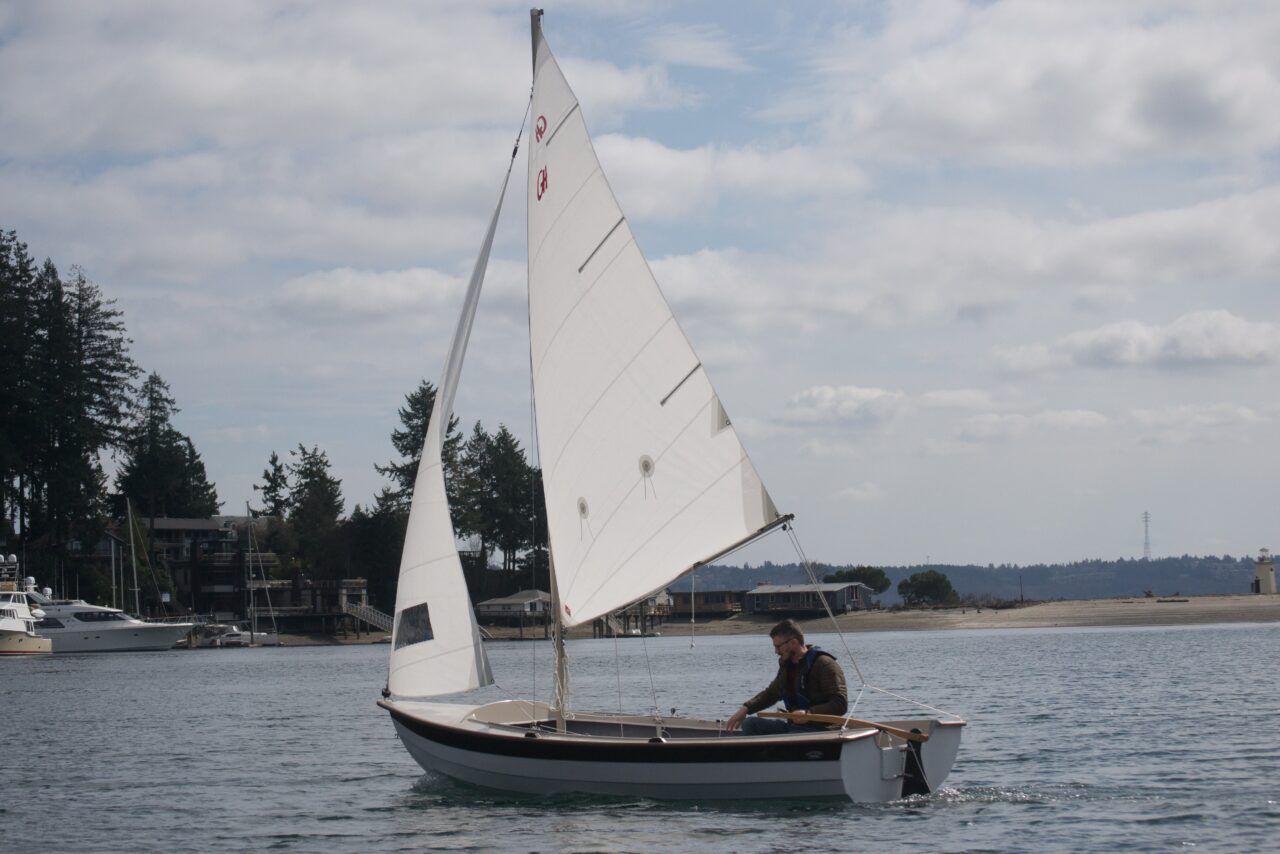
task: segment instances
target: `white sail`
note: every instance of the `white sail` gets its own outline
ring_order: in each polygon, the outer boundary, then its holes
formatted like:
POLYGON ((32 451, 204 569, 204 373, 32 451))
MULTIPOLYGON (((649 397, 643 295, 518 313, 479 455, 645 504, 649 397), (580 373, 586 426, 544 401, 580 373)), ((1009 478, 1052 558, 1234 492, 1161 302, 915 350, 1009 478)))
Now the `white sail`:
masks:
POLYGON ((633 602, 779 520, 778 514, 689 343, 675 319, 633 237, 598 162, 577 101, 545 43, 535 13, 533 127, 529 143, 528 210, 530 328, 539 451, 543 473, 552 556, 564 624, 577 625, 633 602))
POLYGON ((507 184, 506 179, 473 271, 432 411, 417 475, 399 573, 388 686, 393 697, 427 697, 459 692, 493 683, 491 671, 480 637, 457 549, 447 498, 442 458, 442 452, 467 345, 507 184))

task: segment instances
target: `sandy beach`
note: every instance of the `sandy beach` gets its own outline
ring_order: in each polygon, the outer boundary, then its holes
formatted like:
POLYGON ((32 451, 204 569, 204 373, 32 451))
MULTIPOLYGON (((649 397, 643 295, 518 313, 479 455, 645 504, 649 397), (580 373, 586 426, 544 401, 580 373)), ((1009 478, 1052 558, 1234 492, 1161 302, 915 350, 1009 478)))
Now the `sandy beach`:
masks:
MULTIPOLYGON (((851 613, 838 617, 841 629, 848 633, 893 631, 1023 629, 1058 627, 1110 627, 1280 622, 1280 596, 1224 595, 1218 596, 1150 598, 1125 598, 1044 602, 1003 609, 948 608, 902 611, 880 610, 851 613)), ((782 616, 740 615, 728 619, 700 620, 693 630, 700 635, 765 634, 782 616)), ((356 636, 285 635, 282 639, 287 646, 377 642, 387 636, 377 631, 356 636)), ((662 635, 687 635, 691 630, 688 622, 670 621, 658 627, 662 635)), ((485 629, 496 639, 515 639, 521 635, 518 627, 490 626, 485 629)), ((800 620, 806 632, 819 633, 831 631, 829 618, 800 620)), ((571 630, 569 638, 591 638, 590 625, 571 630)), ((526 627, 522 636, 527 639, 542 638, 539 628, 526 627)))
MULTIPOLYGON (((1224 595, 1218 596, 1152 598, 1126 598, 1045 602, 1004 609, 946 608, 923 610, 875 610, 842 615, 837 619, 843 632, 1012 629, 1021 628, 1184 625, 1228 623, 1280 622, 1280 596, 1224 595)), ((698 621, 694 632, 705 635, 740 634, 765 634, 783 615, 740 615, 729 619, 698 621)), ((824 617, 799 621, 807 632, 821 633, 832 630, 829 618, 824 617)), ((658 629, 661 634, 687 634, 691 629, 687 622, 667 622, 658 629)), ((570 637, 591 637, 588 628, 570 632, 570 637)), ((495 628, 504 637, 514 636, 517 631, 495 628)), ((526 628, 526 638, 533 633, 526 628)))

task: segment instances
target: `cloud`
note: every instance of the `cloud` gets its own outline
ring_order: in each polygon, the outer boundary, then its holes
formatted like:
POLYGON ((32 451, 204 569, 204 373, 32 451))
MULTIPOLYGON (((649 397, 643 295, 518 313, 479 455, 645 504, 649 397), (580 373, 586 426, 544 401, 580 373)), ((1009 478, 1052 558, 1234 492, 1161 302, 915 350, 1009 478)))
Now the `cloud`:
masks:
POLYGON ((1128 417, 1139 425, 1155 427, 1182 427, 1189 426, 1210 427, 1234 424, 1258 424, 1270 419, 1252 407, 1234 404, 1219 403, 1215 404, 1183 404, 1157 408, 1132 409, 1128 417))
POLYGON ((835 105, 825 120, 832 135, 851 140, 868 156, 894 160, 960 160, 985 163, 1050 165, 1105 163, 1141 158, 1251 158, 1280 144, 1280 113, 1256 110, 1256 104, 1280 101, 1280 62, 1273 47, 1280 36, 1280 8, 1244 1, 1219 4, 1112 3, 1095 0, 1088 2, 989 4, 950 2, 890 5, 883 25, 873 31, 856 25, 837 29, 829 40, 814 46, 810 84, 772 111, 782 118, 817 113, 821 105, 835 105))
POLYGON ((737 72, 750 71, 750 65, 737 54, 732 43, 717 26, 668 24, 658 28, 649 40, 649 51, 662 63, 737 72))
POLYGON ((955 436, 962 441, 986 443, 991 442, 1004 442, 1019 438, 1037 429, 1071 431, 1096 429, 1107 425, 1110 421, 1104 414, 1087 410, 1047 410, 1030 415, 1016 413, 1008 414, 987 413, 968 417, 956 428, 955 436))
POLYGON ((979 409, 990 408, 993 402, 990 392, 980 389, 949 389, 926 392, 918 397, 918 402, 920 406, 933 409, 979 409))
MULTIPOLYGON (((735 334, 728 342, 741 346, 737 333, 748 332, 756 339, 762 331, 778 328, 812 329, 821 323, 822 317, 816 314, 798 285, 793 289, 781 287, 779 283, 794 283, 805 276, 778 256, 756 254, 736 249, 714 250, 703 249, 693 253, 661 257, 651 261, 651 267, 658 282, 675 307, 681 322, 706 327, 709 335, 724 335, 727 330, 735 334)), ((700 351, 704 336, 695 334, 700 351)))
POLYGON ((454 122, 461 112, 481 120, 508 121, 521 94, 509 81, 527 78, 528 40, 518 19, 491 15, 462 3, 432 10, 408 2, 365 7, 326 4, 283 9, 245 1, 157 8, 152 4, 33 4, 12 17, 0 61, 0 82, 6 106, 6 143, 12 153, 37 156, 75 151, 153 153, 206 145, 235 148, 289 140, 301 148, 349 137, 355 128, 365 135, 454 122), (450 17, 448 27, 438 25, 442 14, 450 17))
POLYGON ((1269 424, 1276 419, 1276 412, 1260 411, 1256 407, 1227 403, 1179 404, 1154 408, 1136 408, 1129 411, 1125 420, 1140 430, 1139 443, 1145 445, 1182 445, 1192 443, 1240 443, 1246 439, 1251 428, 1269 424))
POLYGON ((1096 367, 1150 367, 1159 369, 1272 363, 1280 356, 1280 327, 1273 323, 1249 321, 1222 309, 1188 313, 1163 326, 1127 321, 1069 334, 1051 346, 1035 345, 996 350, 996 358, 1008 370, 1021 373, 1036 373, 1079 366, 1096 367))
POLYGON ((810 456, 820 459, 854 459, 863 457, 866 453, 866 448, 854 442, 844 441, 835 441, 823 438, 815 437, 806 440, 799 446, 801 451, 810 456))
POLYGON ((589 130, 599 139, 599 130, 616 125, 630 110, 661 110, 696 106, 699 99, 695 93, 681 89, 671 82, 664 67, 659 65, 624 68, 602 61, 557 55, 557 61, 579 100, 585 107, 589 130))
POLYGON ((447 310, 455 310, 466 282, 431 269, 417 269, 389 272, 370 272, 343 268, 309 274, 285 282, 274 299, 275 307, 285 316, 304 316, 309 320, 340 324, 356 319, 402 320, 406 315, 427 316, 447 310))
POLYGON ((725 197, 748 196, 765 199, 823 197, 860 193, 869 184, 865 174, 845 156, 827 156, 826 151, 800 145, 776 148, 753 146, 736 148, 708 145, 690 149, 674 149, 652 139, 604 133, 595 138, 596 150, 624 209, 632 217, 662 221, 686 219, 691 213, 712 208, 725 197))
POLYGON ((835 493, 836 498, 858 503, 872 503, 880 501, 884 496, 884 490, 874 482, 867 481, 862 483, 845 487, 835 493))
POLYGON ((789 420, 802 423, 827 422, 863 427, 876 425, 892 418, 900 411, 905 398, 904 392, 853 386, 814 386, 799 393, 793 398, 791 409, 785 414, 789 420))

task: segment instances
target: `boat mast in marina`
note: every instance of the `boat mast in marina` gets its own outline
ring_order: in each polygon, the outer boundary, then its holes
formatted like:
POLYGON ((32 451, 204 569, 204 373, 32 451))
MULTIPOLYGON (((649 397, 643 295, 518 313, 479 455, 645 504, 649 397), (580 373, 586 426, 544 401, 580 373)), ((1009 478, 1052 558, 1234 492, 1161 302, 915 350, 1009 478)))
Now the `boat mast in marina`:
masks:
POLYGON ((136 549, 134 538, 134 518, 132 512, 131 501, 126 497, 127 517, 127 523, 129 527, 130 547, 133 581, 133 590, 135 602, 135 609, 134 614, 141 617, 140 596, 137 574, 136 549))

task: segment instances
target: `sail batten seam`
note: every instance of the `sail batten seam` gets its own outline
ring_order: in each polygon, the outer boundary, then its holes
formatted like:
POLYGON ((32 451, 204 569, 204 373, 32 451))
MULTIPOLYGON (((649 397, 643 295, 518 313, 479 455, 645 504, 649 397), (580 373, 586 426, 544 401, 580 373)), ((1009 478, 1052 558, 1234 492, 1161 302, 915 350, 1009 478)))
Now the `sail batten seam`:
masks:
POLYGON ((620 216, 618 220, 600 241, 584 261, 578 268, 578 272, 580 275, 597 253, 612 236, 617 229, 625 220, 625 216, 620 216))
POLYGON ((545 144, 548 148, 556 135, 568 120, 579 108, 579 102, 575 101, 573 105, 565 114, 557 124, 548 137, 545 144))

